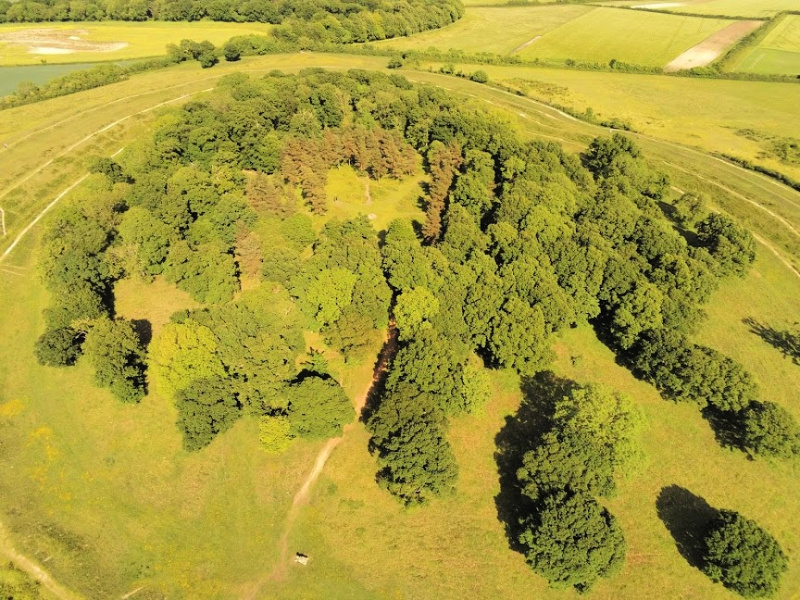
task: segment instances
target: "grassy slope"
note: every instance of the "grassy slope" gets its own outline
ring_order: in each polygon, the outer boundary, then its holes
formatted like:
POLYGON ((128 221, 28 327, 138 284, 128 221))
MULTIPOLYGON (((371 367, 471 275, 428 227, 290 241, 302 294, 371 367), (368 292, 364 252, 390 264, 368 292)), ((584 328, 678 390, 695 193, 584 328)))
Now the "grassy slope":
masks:
POLYGON ((572 59, 595 62, 607 62, 613 59, 638 65, 661 66, 724 27, 730 25, 730 20, 706 19, 606 8, 597 8, 592 11, 543 36, 540 40, 520 52, 521 57, 554 60, 572 59))
POLYGON ((757 45, 744 54, 732 67, 739 71, 772 74, 800 74, 800 16, 794 15, 786 15, 776 27, 757 45))
MULTIPOLYGON (((317 446, 297 446, 280 460, 266 458, 257 451, 253 424, 241 423, 198 458, 180 452, 170 407, 152 396, 139 407, 121 407, 90 384, 88 371, 52 371, 35 366, 30 355, 31 342, 41 326, 39 312, 47 298, 33 276, 32 237, 13 254, 10 264, 26 268, 19 277, 6 274, 0 294, 0 330, 7 332, 7 342, 0 350, 0 388, 25 408, 0 426, 6 461, 16 467, 0 485, 8 522, 18 536, 19 546, 39 559, 55 556, 47 565, 69 586, 97 575, 104 590, 121 595, 138 580, 178 597, 226 597, 240 597, 247 584, 268 572, 275 555, 276 525, 310 462, 317 446), (52 523, 81 536, 86 548, 73 553, 65 546, 76 541, 61 533, 59 545, 43 534, 52 523), (137 569, 149 563, 155 567, 137 579, 137 569)), ((466 588, 473 597, 547 597, 543 582, 526 568, 520 556, 508 551, 492 500, 497 491, 493 439, 506 414, 513 413, 519 395, 499 381, 497 395, 485 414, 456 421, 451 435, 463 473, 457 496, 408 515, 373 484, 374 463, 366 452, 366 433, 360 428, 337 449, 291 539, 290 550, 311 552, 313 564, 306 570, 292 570, 289 580, 263 592, 265 598, 463 597, 466 588)), ((763 522, 792 550, 800 541, 790 527, 800 515, 791 491, 798 474, 785 466, 772 467, 717 448, 707 425, 692 408, 671 406, 614 364, 612 355, 584 328, 569 333, 559 344, 558 372, 581 381, 605 380, 639 398, 654 424, 647 438, 651 467, 610 503, 629 536, 631 557, 623 576, 599 586, 593 598, 640 597, 641 590, 652 590, 651 597, 734 597, 683 563, 652 505, 660 487, 677 482, 716 505, 733 507, 763 522), (568 358, 580 354, 579 369, 568 358)), ((731 285, 717 294, 703 338, 727 353, 753 347, 749 366, 761 379, 766 396, 787 404, 798 384, 796 371, 738 323, 744 315, 771 322, 797 315, 798 282, 763 249, 755 271, 742 286, 731 285)), ((542 133, 567 140, 569 150, 579 149, 596 129, 561 117, 528 101, 458 79, 411 73, 412 78, 427 79, 506 107, 527 136, 542 133)), ((144 310, 141 288, 130 286, 121 305, 127 315, 163 320, 169 310, 144 310)), ((718 165, 720 179, 773 199, 773 185, 744 173, 740 182, 718 165)), ((345 172, 332 178, 332 190, 350 190, 355 202, 343 214, 360 210, 360 182, 345 172)), ((305 56, 262 59, 241 65, 251 69, 281 60, 286 66, 313 59, 305 56)), ((711 175, 712 163, 680 156, 694 172, 711 175)), ((793 562, 784 592, 797 592, 800 573, 793 562)), ((365 371, 346 380, 351 395, 363 388, 365 371)), ((44 124, 49 102, 30 108, 44 124)), ((97 90, 80 95, 88 99, 110 91, 97 90)), ((316 57, 319 62, 336 62, 337 57, 316 57)), ((184 301, 170 293, 174 307, 184 301)))
POLYGON ((555 5, 549 6, 483 8, 469 8, 463 18, 454 24, 439 30, 424 33, 407 38, 400 38, 383 42, 378 45, 395 48, 423 50, 433 46, 443 50, 456 49, 468 52, 489 52, 499 54, 508 54, 535 37, 543 35, 576 18, 591 11, 591 7, 575 5, 555 5))
MULTIPOLYGON (((0 24, 0 34, 28 29, 83 30, 89 34, 79 34, 81 39, 91 42, 128 42, 128 47, 108 52, 76 52, 72 54, 40 55, 30 54, 27 47, 0 42, 0 66, 9 65, 36 65, 43 62, 55 63, 87 62, 135 59, 163 55, 165 46, 170 43, 178 43, 181 39, 208 40, 217 45, 223 43, 232 37, 238 35, 265 33, 271 26, 267 24, 251 23, 220 23, 203 21, 194 23, 174 22, 123 22, 20 24, 0 24)), ((45 42, 37 46, 48 46, 45 42)))
POLYGON ((464 71, 480 68, 486 71, 491 79, 525 90, 531 97, 570 107, 582 112, 591 107, 596 115, 604 119, 619 118, 628 122, 638 131, 678 143, 694 146, 710 152, 722 151, 737 155, 786 173, 800 181, 800 167, 784 164, 773 158, 762 156, 765 145, 736 133, 750 128, 767 136, 800 137, 800 86, 776 83, 721 81, 632 74, 602 73, 520 67, 480 66, 464 67, 464 71))

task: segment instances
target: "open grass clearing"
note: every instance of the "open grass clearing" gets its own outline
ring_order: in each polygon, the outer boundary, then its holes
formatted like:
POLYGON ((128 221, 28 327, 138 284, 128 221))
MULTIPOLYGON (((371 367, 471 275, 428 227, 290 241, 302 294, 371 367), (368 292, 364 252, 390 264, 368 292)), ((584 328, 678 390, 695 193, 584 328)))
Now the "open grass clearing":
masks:
POLYGON ((378 46, 388 46, 392 48, 422 50, 433 47, 443 50, 455 49, 470 53, 487 52, 498 54, 509 54, 522 45, 580 16, 592 11, 592 7, 576 5, 545 5, 528 7, 514 6, 496 8, 490 7, 468 8, 464 17, 455 23, 441 29, 423 33, 409 37, 380 42, 378 46))
POLYGON ((755 46, 742 53, 737 61, 728 68, 732 70, 754 73, 800 75, 800 15, 784 15, 775 27, 755 46))
POLYGON ((133 59, 164 55, 166 44, 179 42, 183 39, 206 40, 218 45, 237 35, 266 33, 271 25, 255 23, 227 23, 204 21, 194 23, 176 22, 110 22, 23 24, 0 24, 0 65, 29 65, 47 63, 89 62, 133 59))
POLYGON ((730 25, 730 20, 710 19, 606 8, 595 9, 546 34, 538 41, 520 52, 520 56, 528 59, 539 58, 545 60, 562 61, 568 59, 582 61, 606 63, 613 59, 637 65, 661 67, 674 58, 719 30, 730 25))

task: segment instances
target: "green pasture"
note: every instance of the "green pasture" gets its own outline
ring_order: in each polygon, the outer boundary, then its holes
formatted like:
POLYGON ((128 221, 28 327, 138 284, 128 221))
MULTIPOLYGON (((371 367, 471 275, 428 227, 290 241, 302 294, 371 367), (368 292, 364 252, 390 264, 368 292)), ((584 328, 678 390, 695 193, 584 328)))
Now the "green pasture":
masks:
MULTIPOLYGON (((38 225, 0 266, 0 329, 6 336, 0 351, 0 467, 0 517, 14 537, 16 549, 43 563, 59 582, 92 598, 117 598, 142 586, 141 598, 245 598, 276 564, 283 521, 292 498, 312 464, 321 443, 298 443, 280 457, 268 457, 259 450, 255 422, 243 420, 199 454, 183 453, 170 404, 153 393, 137 406, 122 406, 93 384, 86 364, 70 371, 37 366, 31 346, 43 327, 41 312, 49 300, 36 275, 38 225)), ((419 510, 406 511, 374 484, 375 461, 367 452, 368 433, 358 424, 335 450, 289 538, 289 551, 309 554, 309 567, 291 567, 285 580, 266 582, 256 598, 578 598, 576 593, 551 591, 509 547, 494 502, 499 491, 495 438, 522 400, 517 380, 506 373, 495 374, 493 399, 481 414, 456 419, 449 433, 461 471, 457 494, 419 510)), ((716 506, 735 509, 765 525, 792 554, 800 545, 800 500, 796 493, 798 466, 747 460, 742 454, 721 449, 697 409, 662 401, 652 387, 634 379, 585 326, 557 339, 555 373, 582 382, 604 382, 633 396, 651 422, 645 437, 648 467, 608 502, 628 539, 628 559, 620 576, 600 583, 587 597, 591 600, 684 597, 734 600, 735 596, 685 563, 654 507, 662 487, 679 484, 716 506)), ((617 101, 631 114, 650 103, 663 112, 647 113, 653 137, 636 137, 646 154, 670 173, 677 187, 707 191, 716 206, 734 215, 777 248, 787 262, 800 257, 800 239, 763 210, 764 206, 789 223, 800 224, 800 195, 761 176, 738 169, 690 148, 666 132, 701 131, 702 148, 747 139, 732 132, 747 124, 793 136, 799 104, 790 85, 564 71, 471 66, 489 71, 493 80, 520 78, 552 86, 539 92, 557 102, 596 90, 595 112, 612 117, 617 101), (684 100, 694 94, 717 95, 724 126, 713 126, 713 112, 693 111, 684 100)), ((307 66, 383 68, 385 58, 301 54, 255 58, 202 71, 195 64, 134 76, 130 81, 3 112, 0 137, 13 143, 14 153, 1 153, 0 194, 45 161, 118 118, 212 86, 219 76, 239 69, 259 75, 277 67, 288 71, 307 66)), ((699 339, 738 359, 759 378, 764 398, 781 404, 799 416, 800 369, 748 330, 744 317, 779 327, 800 315, 800 279, 764 246, 758 245, 759 257, 747 279, 728 282, 713 298, 699 339)), ((603 130, 521 97, 461 79, 431 73, 403 71, 410 79, 430 82, 481 101, 518 126, 521 136, 562 142, 568 151, 578 151, 603 130)), ((125 125, 112 128, 66 154, 0 201, 0 207, 11 208, 15 233, 59 191, 83 174, 91 154, 110 154, 144 132, 150 112, 125 125)), ((363 178, 344 167, 330 174, 327 191, 334 215, 374 214, 377 228, 396 215, 415 217, 421 176, 398 182, 371 182, 369 205, 363 178)), ((148 320, 156 332, 174 310, 191 305, 186 295, 158 279, 153 285, 134 281, 119 284, 117 309, 124 317, 148 320)), ((366 387, 370 376, 368 364, 346 371, 334 360, 351 398, 366 387)), ((800 593, 800 568, 793 554, 782 592, 788 599, 800 593)))
POLYGON ((800 15, 785 15, 758 45, 743 53, 738 61, 729 68, 733 70, 756 73, 800 75, 800 15))
POLYGON ((459 21, 442 29, 426 32, 406 38, 383 41, 378 45, 407 50, 423 50, 433 47, 443 50, 456 49, 470 53, 487 52, 498 54, 508 54, 537 37, 554 30, 580 16, 592 11, 592 7, 577 5, 560 5, 531 6, 483 7, 468 8, 465 15, 459 21))
POLYGON ((717 31, 729 25, 730 20, 692 17, 606 8, 597 8, 545 34, 542 38, 521 51, 519 55, 524 58, 557 61, 570 60, 606 63, 613 59, 637 65, 660 67, 717 31))
POLYGON ((6 33, 27 30, 53 30, 57 32, 76 32, 62 35, 75 35, 88 42, 126 42, 129 46, 115 51, 82 51, 69 54, 30 54, 30 46, 49 46, 46 42, 27 45, 19 45, 0 41, 0 65, 22 65, 127 60, 164 55, 166 44, 179 42, 183 39, 206 40, 218 45, 237 35, 262 34, 269 30, 270 25, 255 23, 229 23, 203 21, 195 23, 175 22, 116 22, 21 24, 0 24, 0 37, 6 33))

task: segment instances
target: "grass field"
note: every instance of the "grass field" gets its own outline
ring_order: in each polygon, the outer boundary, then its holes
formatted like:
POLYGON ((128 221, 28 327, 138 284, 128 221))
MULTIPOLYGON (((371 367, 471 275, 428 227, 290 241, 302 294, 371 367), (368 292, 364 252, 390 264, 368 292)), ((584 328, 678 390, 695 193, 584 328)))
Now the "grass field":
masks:
POLYGON ((772 31, 756 46, 743 53, 737 62, 730 66, 730 70, 735 70, 754 73, 800 75, 800 15, 785 15, 772 31))
POLYGON ((672 12, 689 13, 700 15, 720 15, 734 17, 757 18, 769 18, 781 11, 798 10, 797 0, 648 0, 615 0, 598 3, 605 6, 618 6, 644 8, 649 7, 655 10, 672 12))
POLYGON ((768 147, 762 142, 740 135, 743 130, 752 129, 766 136, 800 137, 800 86, 765 82, 742 82, 666 77, 650 75, 584 72, 540 68, 464 65, 463 69, 468 72, 479 68, 485 70, 493 80, 524 91, 530 96, 548 102, 570 107, 582 113, 591 107, 594 114, 603 119, 618 118, 628 122, 637 131, 678 143, 694 146, 711 152, 722 151, 739 156, 788 174, 800 181, 800 167, 785 164, 765 154, 768 147), (686 97, 692 97, 693 103, 687 104, 686 97))
POLYGON ((550 32, 520 52, 520 57, 560 61, 567 59, 605 63, 613 59, 639 65, 660 67, 717 31, 731 24, 728 20, 679 16, 606 8, 596 8, 591 11, 550 32))
POLYGON ((439 30, 424 33, 407 38, 386 41, 379 44, 401 49, 411 49, 422 50, 432 47, 444 50, 455 49, 471 52, 489 52, 497 54, 508 54, 536 37, 552 31, 574 19, 591 11, 591 7, 576 5, 554 5, 548 6, 488 8, 484 7, 468 8, 464 17, 454 24, 439 30))
MULTIPOLYGON (((282 458, 270 458, 259 451, 254 422, 242 421, 198 456, 181 452, 171 405, 153 394, 136 407, 123 407, 92 385, 87 367, 62 371, 37 367, 31 355, 32 342, 43 326, 40 313, 49 299, 35 275, 38 226, 0 266, 0 329, 5 335, 0 351, 0 465, 6 475, 0 482, 0 518, 14 535, 17 549, 45 563, 56 579, 92 598, 116 598, 144 585, 138 597, 241 598, 274 566, 283 517, 320 444, 297 444, 282 458)), ((290 537, 289 550, 309 553, 309 567, 290 569, 288 579, 266 584, 259 599, 460 598, 577 598, 577 593, 552 591, 508 547, 493 499, 499 491, 494 439, 521 402, 516 380, 501 372, 494 378, 496 394, 484 413, 456 420, 449 434, 462 472, 456 496, 408 513, 374 484, 375 462, 366 451, 367 433, 359 424, 336 449, 290 537)), ((662 401, 652 387, 632 378, 586 326, 567 332, 557 343, 556 373, 582 382, 603 381, 633 396, 651 421, 645 437, 648 468, 608 503, 626 533, 629 554, 623 573, 585 596, 591 600, 654 598, 736 599, 683 561, 654 507, 655 499, 662 487, 677 483, 718 507, 734 508, 769 528, 793 556, 780 597, 800 595, 800 568, 794 555, 800 545, 800 498, 796 495, 797 466, 753 461, 719 447, 696 409, 662 401)), ((250 59, 204 72, 192 65, 141 75, 119 84, 4 112, 0 137, 14 143, 14 153, 0 154, 5 166, 0 191, 47 158, 43 150, 53 145, 52 156, 123 115, 212 85, 218 76, 238 69, 262 73, 276 67, 291 70, 306 66, 382 68, 386 59, 305 54, 250 59), (25 139, 28 131, 54 126, 25 139)), ((799 417, 800 370, 747 330, 743 317, 781 326, 800 314, 800 279, 761 245, 753 272, 743 281, 732 281, 714 295, 700 339, 741 360, 760 380, 764 397, 782 404, 799 417)), ((676 185, 688 190, 708 186, 715 202, 786 252, 800 258, 800 246, 769 215, 713 185, 722 185, 799 224, 800 197, 782 186, 672 143, 641 137, 638 141, 654 161, 665 161, 676 185)), ((767 107, 763 119, 793 127, 800 104, 780 95, 796 86, 630 76, 631 89, 619 91, 643 103, 676 104, 682 94, 720 92, 731 114, 750 105, 749 123, 760 105, 767 107), (685 82, 699 88, 659 88, 660 82, 685 82)), ((602 130, 519 97, 457 78, 407 70, 407 76, 490 102, 527 137, 562 140, 568 150, 577 151, 602 130)), ((374 213, 379 227, 394 214, 418 215, 419 178, 371 184, 372 205, 366 205, 364 181, 347 168, 330 175, 328 193, 338 214, 374 213)), ((91 141, 97 146, 55 166, 24 185, 28 201, 15 215, 15 230, 53 196, 52 192, 81 175, 91 152, 109 154, 144 130, 145 120, 120 131, 110 130, 91 141)), ((159 280, 153 286, 131 281, 120 286, 118 308, 125 317, 149 319, 156 331, 173 310, 189 305, 186 296, 159 280)), ((357 368, 343 375, 350 396, 362 390, 369 373, 357 368)), ((625 75, 540 70, 563 77, 612 76, 607 87, 622 86, 625 75)), ((613 106, 612 92, 589 79, 608 101, 613 106)), ((714 132, 710 114, 695 122, 714 132)), ((693 129, 687 113, 680 127, 693 129)))
POLYGON ((52 23, 32 25, 28 24, 0 24, 0 40, 4 34, 29 30, 52 30, 54 35, 61 40, 60 44, 68 44, 69 36, 75 36, 91 43, 128 43, 126 47, 112 51, 78 51, 68 54, 30 54, 30 47, 49 46, 46 41, 21 45, 0 41, 0 65, 22 65, 125 60, 164 55, 166 44, 179 42, 183 39, 208 40, 217 45, 237 35, 264 33, 271 27, 267 24, 251 23, 227 23, 202 21, 195 23, 173 22, 142 22, 52 23))

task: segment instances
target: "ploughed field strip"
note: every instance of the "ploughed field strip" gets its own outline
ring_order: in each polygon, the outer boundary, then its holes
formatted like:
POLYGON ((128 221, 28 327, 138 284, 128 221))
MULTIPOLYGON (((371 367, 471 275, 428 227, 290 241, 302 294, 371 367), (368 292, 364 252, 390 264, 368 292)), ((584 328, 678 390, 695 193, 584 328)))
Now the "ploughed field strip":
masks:
POLYGON ((704 41, 688 50, 673 60, 665 66, 665 71, 671 72, 698 67, 707 66, 724 53, 726 49, 754 30, 763 25, 763 21, 753 20, 736 22, 710 36, 704 41))

